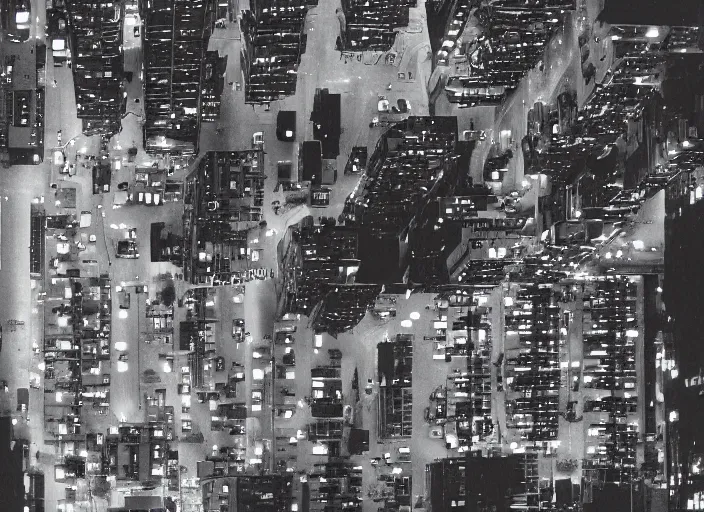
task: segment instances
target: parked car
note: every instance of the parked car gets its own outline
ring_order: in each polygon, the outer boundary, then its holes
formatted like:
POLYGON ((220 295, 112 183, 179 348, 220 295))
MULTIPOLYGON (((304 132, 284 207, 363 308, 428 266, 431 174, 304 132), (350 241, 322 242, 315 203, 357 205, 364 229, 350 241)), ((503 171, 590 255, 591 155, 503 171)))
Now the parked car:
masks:
POLYGON ((151 193, 147 192, 149 193, 144 194, 146 195, 146 199, 145 204, 154 206, 158 206, 162 204, 162 199, 161 194, 157 192, 151 193))
POLYGON ((225 367, 225 362, 224 358, 221 356, 216 358, 215 359, 215 370, 216 372, 220 372, 224 371, 225 367))
POLYGON ((252 389, 251 394, 252 412, 258 412, 262 410, 262 406, 264 395, 263 389, 258 389, 254 388, 256 389, 252 389))

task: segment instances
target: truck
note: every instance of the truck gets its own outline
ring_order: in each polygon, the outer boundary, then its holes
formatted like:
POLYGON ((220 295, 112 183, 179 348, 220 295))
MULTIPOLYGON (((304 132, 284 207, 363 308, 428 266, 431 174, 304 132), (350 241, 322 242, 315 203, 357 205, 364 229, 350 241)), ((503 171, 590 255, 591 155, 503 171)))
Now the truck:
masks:
POLYGON ((296 137, 296 111, 279 111, 277 118, 277 123, 276 134, 278 140, 288 142, 294 141, 296 137))
POLYGON ((299 169, 303 169, 303 181, 309 181, 313 187, 322 185, 322 146, 320 141, 315 140, 313 141, 304 141, 301 145, 299 153, 299 169))
POLYGON ((79 223, 80 228, 87 228, 91 226, 92 222, 92 213, 89 211, 83 211, 81 212, 80 221, 80 225, 79 223))
POLYGON ((324 158, 329 159, 336 159, 340 152, 339 147, 339 142, 341 131, 341 94, 331 94, 328 89, 316 89, 313 110, 310 118, 314 125, 313 131, 314 138, 322 142, 322 153, 324 158))
POLYGON ((70 51, 68 47, 68 35, 67 31, 66 20, 61 17, 57 17, 55 22, 56 24, 56 32, 52 39, 51 46, 52 50, 53 62, 55 67, 61 67, 69 58, 70 51))
POLYGON ((29 401, 29 392, 28 388, 18 388, 17 393, 17 412, 28 413, 29 401))

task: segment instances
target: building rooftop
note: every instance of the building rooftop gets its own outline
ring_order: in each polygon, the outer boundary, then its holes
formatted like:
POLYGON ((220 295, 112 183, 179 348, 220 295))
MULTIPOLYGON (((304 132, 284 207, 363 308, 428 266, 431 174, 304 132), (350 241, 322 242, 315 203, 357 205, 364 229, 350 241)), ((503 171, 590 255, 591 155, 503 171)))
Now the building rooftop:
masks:
POLYGON ((619 24, 630 25, 697 26, 704 12, 704 4, 699 0, 679 0, 675 2, 664 0, 642 0, 636 4, 638 8, 634 8, 634 3, 630 0, 606 0, 605 6, 598 19, 613 25, 619 24))

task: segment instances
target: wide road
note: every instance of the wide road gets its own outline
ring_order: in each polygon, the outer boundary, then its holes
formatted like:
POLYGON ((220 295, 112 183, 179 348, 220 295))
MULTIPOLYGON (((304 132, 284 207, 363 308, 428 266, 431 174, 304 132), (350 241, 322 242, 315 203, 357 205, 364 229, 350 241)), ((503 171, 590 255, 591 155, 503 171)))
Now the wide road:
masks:
MULTIPOLYGON (((15 166, 0 172, 0 287, 3 291, 3 298, 0 302, 0 324, 3 330, 3 342, 0 354, 0 379, 7 380, 9 392, 1 402, 5 407, 9 405, 11 413, 16 414, 17 396, 17 388, 29 388, 30 373, 41 373, 37 367, 38 360, 33 356, 32 343, 42 346, 41 313, 35 303, 37 289, 30 279, 29 256, 30 234, 30 209, 34 198, 46 193, 49 183, 48 165, 35 166, 15 166), (26 324, 12 332, 7 324, 7 320, 19 320, 26 324)), ((29 422, 20 418, 14 432, 15 436, 27 438, 31 441, 31 463, 36 463, 36 452, 52 456, 53 448, 44 447, 43 394, 41 390, 30 389, 29 422)), ((45 0, 31 0, 32 20, 30 27, 30 38, 44 42, 45 0)), ((56 510, 58 494, 52 479, 47 478, 45 496, 47 510, 56 510)), ((46 112, 52 112, 51 108, 61 103, 47 91, 46 112)), ((64 117, 47 115, 45 119, 48 124, 64 117)), ((51 145, 45 136, 45 147, 51 145)))

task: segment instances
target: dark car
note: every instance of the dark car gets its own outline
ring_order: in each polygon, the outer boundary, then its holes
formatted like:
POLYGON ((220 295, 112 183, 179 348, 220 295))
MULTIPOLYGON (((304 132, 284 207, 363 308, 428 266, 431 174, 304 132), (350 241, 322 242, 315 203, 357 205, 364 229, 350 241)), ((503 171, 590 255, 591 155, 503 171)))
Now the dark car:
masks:
POLYGON ((245 338, 245 323, 243 319, 233 319, 232 332, 232 337, 237 343, 241 343, 245 338))
POLYGON ((225 361, 223 357, 217 357, 215 360, 215 370, 216 372, 220 372, 224 371, 225 367, 225 361))
POLYGON ((282 358, 282 361, 285 366, 295 366, 295 352, 289 347, 288 347, 285 352, 282 358))
POLYGON ((124 191, 128 190, 128 186, 129 186, 128 182, 122 182, 118 184, 118 190, 123 191, 124 191))
POLYGON ((277 139, 281 141, 288 141, 286 142, 294 141, 296 137, 296 111, 280 111, 277 116, 277 126, 276 131, 277 139))
POLYGON ((117 246, 116 257, 121 258, 135 259, 139 258, 139 254, 135 240, 121 240, 117 242, 117 246))
POLYGON ((62 304, 60 305, 52 308, 51 311, 54 314, 67 315, 71 313, 72 309, 70 305, 68 304, 62 304))

